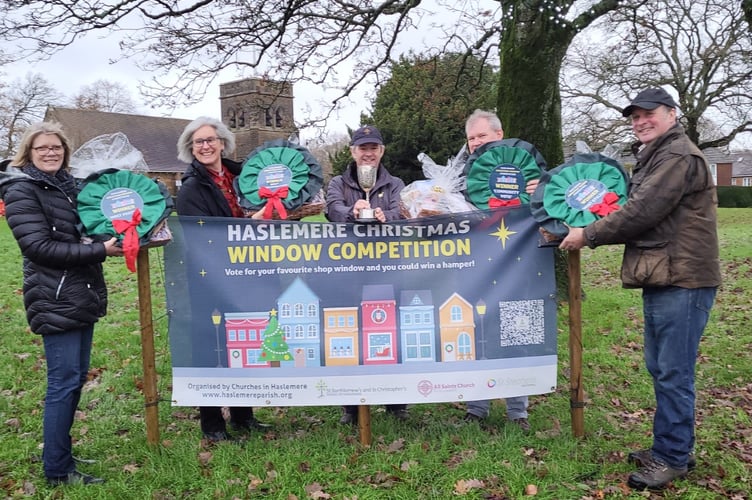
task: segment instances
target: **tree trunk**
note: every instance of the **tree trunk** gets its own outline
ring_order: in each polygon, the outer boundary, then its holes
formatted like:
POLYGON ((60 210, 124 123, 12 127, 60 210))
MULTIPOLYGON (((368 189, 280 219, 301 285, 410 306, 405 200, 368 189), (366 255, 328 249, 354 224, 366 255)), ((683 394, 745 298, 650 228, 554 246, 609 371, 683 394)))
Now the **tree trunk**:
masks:
POLYGON ((752 31, 752 0, 742 0, 742 7, 748 24, 748 28, 751 33, 752 31))
POLYGON ((498 111, 507 138, 518 138, 533 144, 545 158, 549 168, 559 165, 564 160, 561 131, 561 102, 559 86, 559 75, 564 57, 574 35, 573 29, 548 19, 549 14, 522 2, 516 2, 511 15, 503 19, 503 32, 500 44, 500 74, 499 79, 498 111))

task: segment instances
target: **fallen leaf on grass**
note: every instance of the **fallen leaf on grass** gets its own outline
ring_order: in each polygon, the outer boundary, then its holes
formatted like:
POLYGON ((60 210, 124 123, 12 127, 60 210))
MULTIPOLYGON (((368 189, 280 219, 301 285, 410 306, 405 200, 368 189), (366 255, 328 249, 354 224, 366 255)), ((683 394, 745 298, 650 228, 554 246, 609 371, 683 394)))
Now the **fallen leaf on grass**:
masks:
POLYGON ((263 480, 253 475, 249 475, 249 480, 247 488, 248 491, 252 491, 257 490, 262 484, 263 486, 263 480))
POLYGON ((403 450, 405 441, 403 438, 399 438, 391 443, 388 447, 387 450, 388 453, 395 453, 395 452, 403 450))
POLYGON ((444 462, 448 468, 455 468, 466 460, 474 458, 477 453, 476 450, 469 449, 467 450, 463 450, 459 453, 452 455, 449 459, 444 462))
MULTIPOLYGON (((36 495, 36 488, 32 482, 28 481, 24 481, 22 488, 20 488, 15 492, 18 497, 26 496, 31 497, 36 495)), ((2 485, 5 487, 6 485, 2 485)))
POLYGON ((396 476, 380 471, 375 474, 371 476, 366 476, 365 481, 375 487, 386 489, 393 487, 396 482, 400 481, 400 478, 396 476))
POLYGON ((467 480, 459 480, 455 483, 454 490, 456 494, 463 495, 474 489, 480 489, 485 487, 484 482, 480 480, 476 479, 471 479, 467 480))
POLYGON ((131 474, 136 472, 141 468, 136 464, 132 463, 124 465, 123 467, 123 471, 131 474))
POLYGON ((200 465, 204 467, 208 465, 211 460, 214 454, 210 451, 202 451, 204 452, 199 452, 198 457, 200 465))
POLYGON ((305 490, 308 495, 310 499, 330 499, 331 496, 323 491, 321 485, 318 483, 315 483, 305 486, 305 490))
POLYGON ((413 460, 404 462, 400 465, 400 470, 404 471, 408 471, 413 465, 417 465, 417 462, 413 460))
POLYGON ((553 417, 552 422, 552 426, 549 430, 536 431, 535 435, 538 439, 557 437, 561 434, 561 424, 559 420, 553 417))

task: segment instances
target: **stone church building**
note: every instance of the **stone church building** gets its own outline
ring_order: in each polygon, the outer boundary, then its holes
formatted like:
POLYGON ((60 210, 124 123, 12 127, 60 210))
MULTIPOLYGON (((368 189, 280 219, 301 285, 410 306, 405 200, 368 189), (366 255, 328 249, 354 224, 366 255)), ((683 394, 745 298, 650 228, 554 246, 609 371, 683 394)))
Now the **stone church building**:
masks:
MULTIPOLYGON (((126 135, 130 143, 141 152, 148 167, 148 175, 165 183, 174 196, 179 188, 182 175, 188 165, 177 159, 177 140, 185 127, 192 120, 76 109, 49 105, 44 120, 60 122, 71 143, 73 151, 97 136, 121 132, 126 135)), ((220 118, 236 136, 236 150, 232 159, 242 161, 258 146, 269 140, 286 139, 296 131, 294 119, 292 84, 255 78, 241 80, 220 84, 220 118)))

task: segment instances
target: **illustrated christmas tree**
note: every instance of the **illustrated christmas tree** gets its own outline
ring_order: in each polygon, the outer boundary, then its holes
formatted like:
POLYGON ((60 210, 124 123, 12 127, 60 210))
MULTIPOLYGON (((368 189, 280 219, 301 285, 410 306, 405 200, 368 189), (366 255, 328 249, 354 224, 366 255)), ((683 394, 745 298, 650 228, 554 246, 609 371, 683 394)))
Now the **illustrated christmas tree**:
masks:
POLYGON ((261 360, 271 362, 271 366, 280 367, 280 361, 288 361, 293 359, 289 351, 289 347, 284 338, 284 333, 277 320, 277 310, 270 310, 270 319, 267 327, 263 335, 263 340, 261 346, 261 360))

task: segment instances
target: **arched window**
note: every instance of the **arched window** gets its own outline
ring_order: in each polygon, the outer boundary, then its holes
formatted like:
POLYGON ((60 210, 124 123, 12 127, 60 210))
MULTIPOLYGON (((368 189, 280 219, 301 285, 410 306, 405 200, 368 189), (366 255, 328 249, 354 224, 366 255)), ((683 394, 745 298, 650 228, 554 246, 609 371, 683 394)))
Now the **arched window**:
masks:
POLYGON ((308 325, 307 332, 307 338, 318 338, 318 326, 316 325, 308 325))
POLYGON ((289 303, 282 303, 280 309, 280 317, 287 318, 291 317, 291 307, 289 303))
POLYGON ((460 359, 471 359, 472 351, 471 338, 468 333, 463 332, 458 335, 458 354, 463 357, 460 359))

